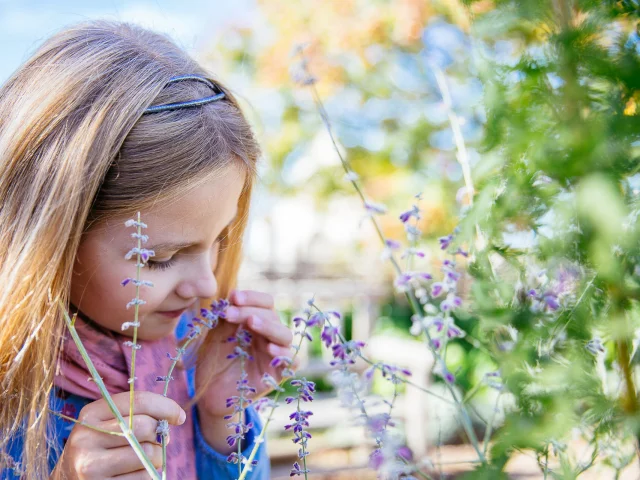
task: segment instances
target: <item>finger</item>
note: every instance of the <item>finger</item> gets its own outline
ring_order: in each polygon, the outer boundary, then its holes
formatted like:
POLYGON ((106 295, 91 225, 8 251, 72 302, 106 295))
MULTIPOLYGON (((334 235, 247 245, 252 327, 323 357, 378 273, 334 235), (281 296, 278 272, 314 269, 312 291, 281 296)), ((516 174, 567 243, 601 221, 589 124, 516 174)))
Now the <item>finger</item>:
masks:
POLYGON ((254 306, 269 309, 274 309, 274 300, 273 296, 267 293, 263 292, 248 290, 234 290, 229 297, 231 303, 241 306, 254 306))
MULTIPOLYGON (((87 459, 80 469, 84 474, 86 478, 95 478, 116 477, 120 475, 136 472, 142 468, 144 468, 141 461, 136 454, 130 445, 102 451, 91 459, 87 459)), ((142 443, 141 445, 146 455, 156 468, 162 467, 162 448, 157 445, 153 445, 149 443, 142 443)))
MULTIPOLYGON (((147 415, 134 415, 133 426, 134 436, 141 442, 146 442, 158 444, 156 430, 158 421, 152 417, 147 415)), ((126 438, 123 436, 104 434, 99 446, 108 449, 124 446, 129 444, 126 438)), ((116 418, 96 424, 96 426, 109 431, 122 432, 116 418)), ((129 423, 129 416, 124 417, 127 427, 129 423)), ((171 438, 167 437, 167 445, 171 438)))
MULTIPOLYGON (((113 477, 120 478, 120 475, 136 473, 141 469, 144 469, 142 462, 138 457, 131 446, 126 446, 113 449, 106 450, 108 457, 103 460, 106 465, 112 465, 109 472, 113 477)), ((141 443, 143 450, 156 469, 162 468, 162 447, 158 445, 144 442, 146 443, 141 443)), ((148 479, 149 474, 146 474, 148 479)))
MULTIPOLYGON (((186 419, 186 412, 173 400, 162 395, 146 391, 134 391, 133 407, 134 415, 148 415, 158 420, 165 419, 172 425, 181 425, 186 419)), ((114 416, 107 403, 103 398, 87 405, 80 411, 78 420, 91 424, 95 424, 100 421, 111 420, 114 416)), ((129 413, 129 406, 130 396, 129 392, 122 392, 117 394, 112 395, 112 399, 119 412, 124 415, 129 413)))
POLYGON ((226 318, 229 322, 237 324, 240 323, 245 323, 251 315, 259 316, 267 321, 282 324, 277 313, 274 310, 251 306, 229 306, 226 311, 226 318))
POLYGON ((249 328, 262 335, 270 341, 277 344, 284 346, 288 349, 293 341, 293 334, 289 328, 278 322, 267 322, 259 316, 251 315, 248 321, 249 328))
POLYGON ((284 347, 273 343, 269 343, 267 347, 268 352, 275 357, 276 356, 286 356, 292 359, 295 353, 295 349, 288 347, 284 347))

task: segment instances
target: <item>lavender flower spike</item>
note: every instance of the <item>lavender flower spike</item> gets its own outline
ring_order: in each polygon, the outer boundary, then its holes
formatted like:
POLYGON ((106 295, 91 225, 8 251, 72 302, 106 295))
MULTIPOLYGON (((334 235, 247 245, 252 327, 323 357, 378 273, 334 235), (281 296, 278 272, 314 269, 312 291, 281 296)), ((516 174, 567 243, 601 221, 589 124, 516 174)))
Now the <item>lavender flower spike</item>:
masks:
POLYGON ((439 238, 440 248, 443 250, 445 250, 449 247, 453 240, 453 235, 449 235, 439 238))

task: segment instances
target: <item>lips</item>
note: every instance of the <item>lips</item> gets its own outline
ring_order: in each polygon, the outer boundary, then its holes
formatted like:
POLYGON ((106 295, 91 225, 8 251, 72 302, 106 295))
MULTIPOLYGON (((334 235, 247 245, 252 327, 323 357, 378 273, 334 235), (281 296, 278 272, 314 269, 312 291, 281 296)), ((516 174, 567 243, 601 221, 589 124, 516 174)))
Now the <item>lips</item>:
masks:
POLYGON ((186 309, 182 309, 173 311, 157 312, 160 314, 171 317, 174 317, 182 315, 187 309, 185 308, 186 309))
POLYGON ((157 313, 167 316, 174 317, 182 315, 184 312, 193 307, 193 302, 192 304, 187 306, 183 307, 180 309, 169 311, 163 311, 157 313))

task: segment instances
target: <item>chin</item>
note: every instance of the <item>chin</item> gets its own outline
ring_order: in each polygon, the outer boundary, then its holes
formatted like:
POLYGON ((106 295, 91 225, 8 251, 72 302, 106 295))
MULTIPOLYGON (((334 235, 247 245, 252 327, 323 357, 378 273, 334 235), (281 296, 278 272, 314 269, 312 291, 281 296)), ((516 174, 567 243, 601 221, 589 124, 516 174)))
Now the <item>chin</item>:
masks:
POLYGON ((139 328, 138 333, 138 338, 142 340, 152 341, 159 340, 173 333, 178 322, 177 320, 174 324, 170 325, 164 324, 150 327, 146 329, 139 328))

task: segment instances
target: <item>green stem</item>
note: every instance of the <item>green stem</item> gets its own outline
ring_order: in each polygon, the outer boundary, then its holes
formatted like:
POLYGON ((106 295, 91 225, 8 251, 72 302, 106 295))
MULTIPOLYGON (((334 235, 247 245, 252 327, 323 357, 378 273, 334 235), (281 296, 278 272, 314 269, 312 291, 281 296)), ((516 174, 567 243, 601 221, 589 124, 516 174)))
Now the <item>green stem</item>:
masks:
MULTIPOLYGON (((131 364, 130 389, 129 422, 129 428, 133 433, 134 405, 135 375, 135 367, 137 344, 138 316, 139 310, 139 305, 137 302, 134 306, 134 328, 132 341, 131 364)), ((136 300, 139 300, 140 288, 140 263, 141 257, 139 252, 142 247, 141 237, 142 231, 140 223, 141 221, 140 211, 137 214, 137 231, 138 235, 137 244, 138 249, 136 265, 136 300)))
POLYGON ((166 480, 166 447, 167 447, 166 443, 166 439, 164 435, 161 436, 162 440, 162 480, 166 480))
MULTIPOLYGON (((241 455, 242 449, 241 447, 242 443, 241 439, 238 439, 237 451, 238 459, 238 472, 239 476, 241 475, 243 470, 242 466, 241 455)), ((238 422, 244 423, 243 413, 244 411, 244 389, 240 393, 240 409, 238 422)), ((244 356, 241 356, 241 376, 244 372, 244 368, 245 360, 244 356)), ((247 464, 250 465, 250 463, 247 464)))
POLYGON ((109 408, 112 412, 125 437, 129 443, 147 471, 153 480, 160 480, 158 473, 150 460, 144 452, 140 444, 134 435, 132 430, 128 428, 127 424, 119 411, 97 371, 92 361, 82 343, 62 301, 60 299, 59 303, 68 328, 73 339, 80 353, 92 376, 93 380, 98 387, 109 408))
MULTIPOLYGON (((303 438, 302 442, 301 443, 303 466, 304 473, 305 477, 305 480, 308 480, 307 466, 306 461, 306 439, 303 438)), ((300 411, 300 397, 298 394, 297 404, 297 408, 298 414, 300 411)))
POLYGON ((483 443, 484 444, 483 448, 483 452, 486 456, 487 451, 494 423, 498 408, 500 397, 501 399, 502 391, 497 396, 496 401, 492 415, 486 429, 484 438, 483 443))
POLYGON ((124 436, 123 432, 116 432, 108 430, 92 425, 86 423, 78 420, 74 418, 49 409, 48 411, 53 414, 68 421, 70 421, 83 426, 99 432, 116 436, 124 436))

